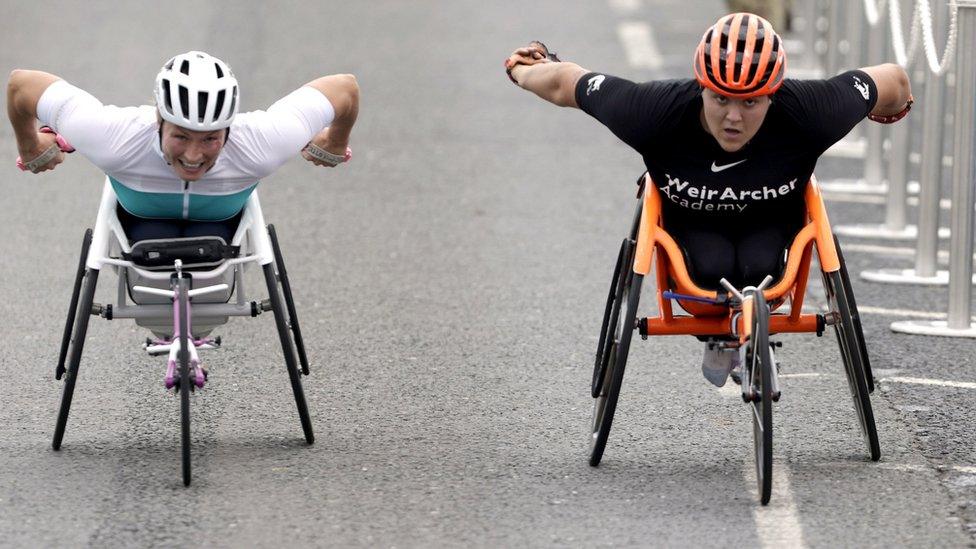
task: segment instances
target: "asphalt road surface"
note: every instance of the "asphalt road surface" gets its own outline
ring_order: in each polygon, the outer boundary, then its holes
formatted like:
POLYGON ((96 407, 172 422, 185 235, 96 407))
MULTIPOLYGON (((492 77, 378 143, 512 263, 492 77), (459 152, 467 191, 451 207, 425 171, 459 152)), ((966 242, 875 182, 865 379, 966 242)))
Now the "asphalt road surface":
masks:
MULTIPOLYGON (((598 469, 587 466, 592 358, 612 262, 629 222, 640 159, 588 116, 549 105, 509 84, 501 68, 506 54, 534 38, 586 67, 637 79, 690 75, 690 53, 703 29, 725 9, 721 1, 572 2, 300 2, 32 3, 4 0, 0 31, 0 75, 18 67, 48 70, 116 105, 146 103, 157 68, 172 54, 198 48, 227 60, 241 82, 243 109, 259 109, 318 75, 354 72, 363 92, 351 163, 329 171, 296 159, 259 186, 265 215, 279 229, 312 362, 312 375, 304 380, 318 440, 305 446, 270 315, 235 320, 220 331, 226 347, 203 357, 211 371, 210 383, 192 396, 194 481, 188 489, 180 483, 178 401, 163 388, 164 359, 146 356, 140 346, 146 334, 128 321, 92 319, 63 449, 54 453, 50 445, 61 387, 53 372, 82 232, 93 223, 103 176, 77 154, 53 172, 36 177, 14 169, 16 150, 9 124, 0 124, 3 211, 0 340, 0 547, 251 546, 422 547, 433 546, 779 546, 972 547, 976 516, 976 444, 972 435, 975 370, 972 340, 895 335, 887 327, 901 312, 944 313, 948 299, 944 288, 891 287, 854 281, 871 353, 880 384, 873 397, 883 454, 879 464, 867 460, 833 337, 783 336, 783 397, 776 407, 774 499, 766 509, 756 504, 750 413, 734 390, 713 388, 700 375, 701 344, 687 336, 635 341, 607 454, 598 469), (655 64, 628 57, 621 27, 635 21, 652 25, 655 64), (971 383, 926 385, 884 380, 905 378, 971 383)), ((874 242, 853 240, 850 270, 910 265, 911 257, 865 251, 874 242)), ((882 206, 839 202, 828 205, 835 223, 882 220, 882 206)), ((857 177, 860 162, 827 157, 821 177, 857 177)), ((96 300, 111 301, 114 277, 105 273, 96 300)))

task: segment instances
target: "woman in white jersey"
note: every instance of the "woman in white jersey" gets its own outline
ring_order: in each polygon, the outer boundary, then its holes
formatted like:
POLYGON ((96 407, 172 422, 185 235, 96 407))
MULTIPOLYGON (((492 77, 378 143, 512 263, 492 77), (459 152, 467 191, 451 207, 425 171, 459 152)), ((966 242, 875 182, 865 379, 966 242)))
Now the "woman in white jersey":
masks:
POLYGON ((8 112, 24 167, 35 174, 53 169, 64 160, 57 140, 61 136, 107 175, 120 201, 119 217, 131 241, 212 234, 230 240, 243 206, 260 179, 269 175, 297 153, 318 166, 333 167, 349 159, 348 141, 358 114, 359 89, 355 77, 347 74, 330 75, 313 80, 274 103, 268 110, 238 113, 239 98, 238 83, 229 67, 222 61, 203 52, 193 51, 172 57, 156 75, 155 106, 129 107, 105 106, 90 94, 50 73, 30 70, 13 70, 8 83, 8 112))

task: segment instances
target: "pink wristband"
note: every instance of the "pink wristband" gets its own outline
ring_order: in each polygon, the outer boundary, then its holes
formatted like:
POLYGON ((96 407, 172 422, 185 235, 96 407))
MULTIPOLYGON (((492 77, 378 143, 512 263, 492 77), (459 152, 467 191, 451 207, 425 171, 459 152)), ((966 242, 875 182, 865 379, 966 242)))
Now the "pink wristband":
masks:
MULTIPOLYGON (((22 158, 18 156, 16 163, 17 167, 23 171, 34 171, 38 166, 36 165, 37 161, 45 157, 49 156, 41 165, 47 164, 55 156, 51 152, 53 146, 34 159, 25 163, 22 158)), ((76 151, 63 137, 48 126, 42 126, 39 130, 40 133, 45 133, 54 134, 56 139, 56 146, 61 152, 70 153, 76 151)))

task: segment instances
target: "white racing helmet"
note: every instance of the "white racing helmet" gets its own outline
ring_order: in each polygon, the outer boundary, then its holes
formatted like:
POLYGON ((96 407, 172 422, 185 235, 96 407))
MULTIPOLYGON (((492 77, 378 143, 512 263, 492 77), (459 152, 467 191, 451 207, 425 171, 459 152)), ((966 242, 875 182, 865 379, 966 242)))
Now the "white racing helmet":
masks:
POLYGON ((155 84, 155 100, 162 119, 183 128, 196 131, 210 131, 228 128, 237 112, 239 102, 237 81, 228 65, 219 59, 201 51, 191 51, 171 58, 158 73, 155 84))

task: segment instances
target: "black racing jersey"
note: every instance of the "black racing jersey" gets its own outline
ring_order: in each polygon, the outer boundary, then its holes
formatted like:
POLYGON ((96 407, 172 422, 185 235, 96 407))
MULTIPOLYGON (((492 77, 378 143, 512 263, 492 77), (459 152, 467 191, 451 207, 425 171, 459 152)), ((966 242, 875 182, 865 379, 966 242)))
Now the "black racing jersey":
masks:
POLYGON ((732 217, 748 219, 757 215, 796 218, 803 212, 805 187, 821 154, 844 136, 873 109, 877 96, 876 84, 865 72, 853 70, 825 80, 786 80, 778 91, 757 134, 741 149, 732 153, 725 152, 703 126, 700 118, 703 102, 700 85, 692 79, 654 81, 640 84, 601 73, 588 73, 577 83, 576 100, 581 109, 603 123, 618 137, 640 153, 653 180, 662 193, 663 214, 669 225, 676 220, 720 221, 732 217))

